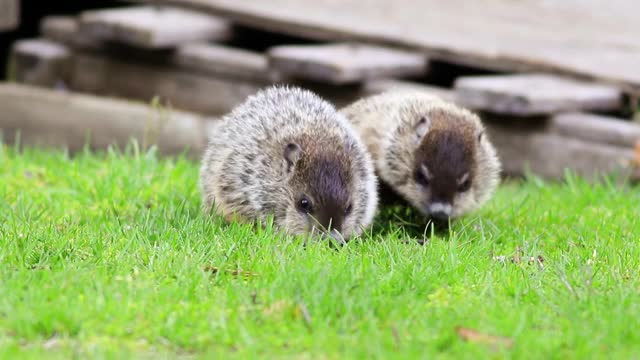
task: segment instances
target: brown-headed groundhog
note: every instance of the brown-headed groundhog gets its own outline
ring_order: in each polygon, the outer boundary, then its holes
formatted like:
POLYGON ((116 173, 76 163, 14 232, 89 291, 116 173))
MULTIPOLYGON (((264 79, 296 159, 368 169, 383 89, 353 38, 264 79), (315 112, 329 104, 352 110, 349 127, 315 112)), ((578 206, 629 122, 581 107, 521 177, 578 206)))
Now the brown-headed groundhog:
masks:
POLYGON ((309 91, 293 87, 271 87, 253 95, 223 118, 212 134, 202 162, 200 182, 205 210, 213 210, 228 220, 264 221, 271 215, 276 226, 293 235, 321 231, 341 241, 358 234, 372 222, 378 203, 377 184, 372 161, 357 133, 343 116, 330 104, 309 91))
POLYGON ((491 196, 498 185, 501 166, 495 150, 486 135, 479 117, 471 112, 426 93, 396 90, 364 98, 341 110, 354 126, 367 146, 372 157, 379 178, 423 214, 437 221, 447 221, 461 216, 482 206, 491 196))

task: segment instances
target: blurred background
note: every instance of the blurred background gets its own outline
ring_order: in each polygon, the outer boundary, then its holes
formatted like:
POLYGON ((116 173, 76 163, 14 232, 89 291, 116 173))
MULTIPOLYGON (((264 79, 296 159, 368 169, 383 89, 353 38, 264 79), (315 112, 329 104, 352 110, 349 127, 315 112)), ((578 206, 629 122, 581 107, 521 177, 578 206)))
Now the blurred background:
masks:
POLYGON ((4 110, 0 125, 5 141, 14 141, 19 131, 25 145, 65 147, 73 151, 84 146, 87 131, 94 134, 89 145, 97 149, 151 134, 162 152, 170 155, 188 147, 196 159, 204 147, 203 128, 260 89, 275 84, 293 84, 311 89, 341 108, 357 99, 387 91, 418 91, 430 93, 480 113, 499 152, 507 175, 519 176, 529 171, 546 178, 562 178, 567 168, 589 178, 601 173, 622 172, 634 179, 640 179, 640 129, 637 103, 640 96, 640 26, 630 1, 566 1, 526 0, 511 2, 501 0, 405 1, 375 0, 363 1, 249 0, 234 2, 220 0, 70 1, 0 0, 0 66, 2 73, 0 104, 4 110), (65 105, 75 97, 91 96, 99 106, 75 108, 65 105), (120 111, 104 113, 117 106, 120 111), (161 122, 158 109, 164 110, 161 122))
MULTIPOLYGON (((9 51, 12 43, 18 39, 25 38, 30 38, 38 36, 39 32, 40 21, 46 16, 51 15, 72 15, 84 10, 108 7, 116 7, 125 5, 121 2, 112 0, 93 0, 89 1, 77 0, 53 1, 21 0, 19 16, 19 25, 15 28, 4 31, 0 31, 0 65, 2 69, 6 68, 9 51)), ((2 79, 6 79, 6 72, 2 72, 2 79)))

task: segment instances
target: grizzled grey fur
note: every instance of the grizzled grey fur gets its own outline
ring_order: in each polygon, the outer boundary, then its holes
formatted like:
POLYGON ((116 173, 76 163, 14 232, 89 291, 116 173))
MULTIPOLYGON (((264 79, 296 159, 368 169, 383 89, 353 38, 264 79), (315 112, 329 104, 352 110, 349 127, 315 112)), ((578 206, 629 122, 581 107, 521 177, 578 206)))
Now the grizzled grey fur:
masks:
POLYGON ((271 87, 250 97, 221 120, 210 137, 210 141, 202 162, 200 183, 205 211, 213 210, 228 220, 263 221, 272 215, 276 226, 292 234, 304 234, 317 231, 331 231, 331 235, 345 239, 358 234, 372 222, 378 204, 377 183, 372 160, 360 138, 347 120, 328 103, 309 91, 290 87, 271 87))
POLYGON ((367 146, 373 158, 378 177, 425 215, 441 221, 459 217, 479 208, 491 197, 499 182, 501 164, 478 116, 471 112, 429 94, 410 91, 394 90, 363 99, 341 110, 354 126, 367 146))

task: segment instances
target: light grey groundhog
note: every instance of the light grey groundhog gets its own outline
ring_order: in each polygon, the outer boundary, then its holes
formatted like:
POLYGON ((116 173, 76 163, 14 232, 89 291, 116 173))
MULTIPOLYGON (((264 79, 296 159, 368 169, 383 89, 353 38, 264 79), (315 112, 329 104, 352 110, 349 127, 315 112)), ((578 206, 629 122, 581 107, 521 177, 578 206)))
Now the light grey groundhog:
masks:
POLYGON ((479 208, 491 197, 499 182, 501 165, 494 148, 487 137, 479 117, 471 112, 426 93, 394 90, 362 99, 341 110, 354 126, 367 146, 372 157, 380 180, 411 204, 423 214, 441 222, 459 217, 479 208))
POLYGON ((203 203, 206 212, 212 209, 227 220, 254 221, 264 222, 271 215, 276 226, 292 234, 303 234, 319 232, 330 235, 341 242, 359 233, 372 222, 378 205, 377 183, 372 160, 364 144, 346 118, 327 102, 311 92, 293 87, 271 87, 253 95, 223 118, 212 134, 202 162, 200 174, 203 203))

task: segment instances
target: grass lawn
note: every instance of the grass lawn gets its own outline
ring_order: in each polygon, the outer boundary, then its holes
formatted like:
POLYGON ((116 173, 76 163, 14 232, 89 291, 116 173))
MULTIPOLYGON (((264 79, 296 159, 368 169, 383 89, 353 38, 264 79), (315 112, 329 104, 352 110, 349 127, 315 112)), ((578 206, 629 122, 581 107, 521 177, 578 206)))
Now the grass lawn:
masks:
POLYGON ((410 239, 421 236, 422 230, 411 224, 408 212, 387 208, 370 234, 338 251, 318 242, 305 247, 299 239, 278 236, 271 230, 207 219, 201 212, 197 184, 198 164, 185 159, 158 159, 153 152, 139 152, 67 155, 30 149, 20 153, 0 144, 0 358, 142 357, 293 358, 409 358, 439 356, 455 358, 631 358, 640 356, 640 188, 620 188, 606 182, 593 186, 570 176, 564 184, 545 183, 535 179, 503 185, 493 200, 480 212, 454 224, 448 233, 433 234, 423 247, 410 239))

